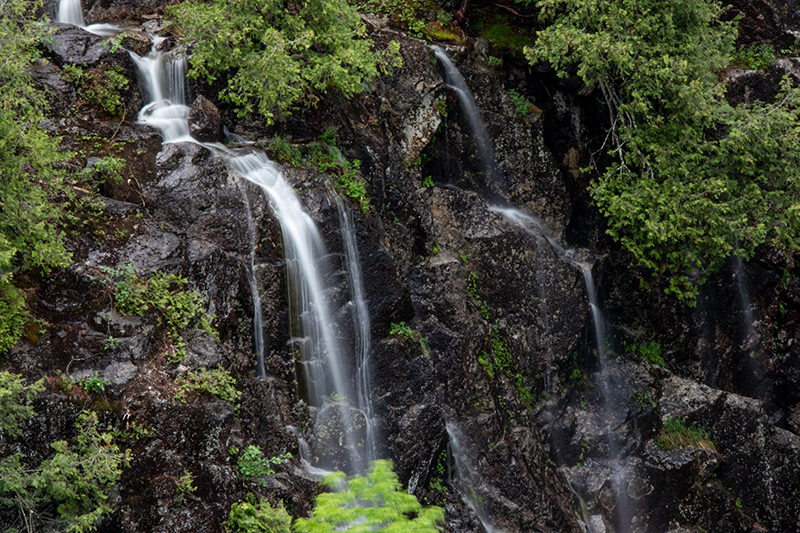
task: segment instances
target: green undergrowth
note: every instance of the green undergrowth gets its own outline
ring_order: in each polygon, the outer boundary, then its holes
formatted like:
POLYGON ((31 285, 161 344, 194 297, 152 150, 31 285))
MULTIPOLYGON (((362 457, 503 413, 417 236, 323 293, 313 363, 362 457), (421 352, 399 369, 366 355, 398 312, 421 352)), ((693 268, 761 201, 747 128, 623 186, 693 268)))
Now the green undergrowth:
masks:
POLYGON ((295 532, 300 533, 332 533, 336 531, 381 531, 385 533, 432 533, 440 531, 444 516, 443 509, 435 506, 423 508, 416 498, 403 490, 389 460, 379 460, 372 463, 366 476, 355 475, 348 478, 343 472, 336 472, 326 475, 322 483, 332 491, 320 494, 315 499, 315 506, 310 519, 300 518, 295 522, 295 532))
MULTIPOLYGON (((493 53, 498 56, 504 53, 509 52, 521 57, 526 46, 533 46, 535 42, 535 31, 532 23, 536 22, 536 17, 517 17, 508 11, 492 5, 477 5, 471 5, 467 14, 470 22, 470 31, 487 39, 492 47, 493 53)), ((524 14, 520 6, 514 6, 518 13, 524 14)))
MULTIPOLYGON (((249 480, 275 474, 274 467, 282 463, 291 458, 291 454, 287 452, 278 456, 270 457, 265 457, 261 449, 257 446, 253 445, 249 445, 239 456, 237 460, 237 468, 243 477, 247 480, 249 480)), ((268 484, 263 479, 258 482, 265 487, 268 484)), ((231 453, 235 455, 239 451, 232 448, 231 453)))
POLYGON ((716 446, 710 438, 708 432, 693 425, 687 425, 685 421, 676 418, 664 420, 662 428, 657 438, 656 443, 659 447, 667 451, 680 448, 697 447, 703 447, 717 452, 716 446))
POLYGON ((419 342, 424 354, 429 355, 427 344, 427 337, 423 337, 419 331, 413 329, 404 322, 392 323, 390 326, 389 335, 404 338, 413 342, 419 342))
POLYGON ((122 94, 128 89, 129 81, 122 73, 122 69, 118 66, 113 68, 100 66, 85 70, 75 65, 66 65, 63 69, 65 75, 78 89, 78 94, 85 100, 98 105, 112 116, 122 116, 124 109, 124 102, 122 94))
POLYGON ((517 392, 521 403, 530 410, 537 401, 530 379, 525 376, 520 369, 519 360, 515 360, 510 351, 507 340, 501 333, 498 327, 492 327, 484 342, 484 346, 477 356, 477 360, 486 375, 492 380, 503 376, 510 380, 517 392))
POLYGON ((624 348, 629 352, 635 353, 654 364, 663 368, 666 368, 665 362, 662 356, 662 349, 660 343, 655 341, 651 341, 640 343, 628 343, 623 341, 624 348))
POLYGON ((357 201, 365 214, 369 212, 370 207, 366 189, 366 181, 360 169, 361 162, 357 159, 349 160, 343 155, 341 149, 336 146, 336 128, 331 128, 311 142, 306 144, 293 144, 287 139, 275 137, 272 144, 272 156, 279 162, 296 167, 312 167, 330 177, 329 185, 342 194, 357 201))
POLYGON ((196 371, 190 371, 183 375, 178 377, 175 382, 179 389, 174 399, 186 403, 188 394, 200 392, 204 392, 217 397, 235 406, 242 393, 235 388, 236 380, 228 371, 219 366, 213 369, 208 369, 202 368, 196 371))
POLYGON ((131 453, 120 449, 111 430, 103 430, 95 412, 86 410, 77 417, 74 438, 50 443, 54 455, 38 463, 31 462, 29 457, 11 450, 6 443, 8 437, 19 437, 25 424, 36 415, 31 403, 44 388, 42 380, 26 386, 19 375, 0 371, 0 505, 17 509, 21 523, 27 524, 28 530, 38 530, 46 522, 70 533, 85 533, 96 530, 100 521, 112 511, 109 500, 110 491, 119 481, 123 468, 129 465, 131 453))
POLYGON ((291 533, 291 518, 281 502, 274 506, 265 498, 248 493, 244 501, 232 504, 228 520, 224 524, 227 533, 291 533))
POLYGON ((149 312, 155 312, 157 320, 170 344, 166 353, 168 360, 179 363, 186 355, 186 343, 181 333, 182 330, 192 325, 207 332, 219 342, 219 336, 210 324, 211 317, 202 309, 203 297, 198 291, 184 289, 187 280, 181 276, 160 271, 153 273, 149 279, 141 279, 136 273, 132 264, 123 264, 115 268, 104 266, 100 268, 102 274, 98 279, 109 288, 113 305, 119 313, 142 316, 149 312))

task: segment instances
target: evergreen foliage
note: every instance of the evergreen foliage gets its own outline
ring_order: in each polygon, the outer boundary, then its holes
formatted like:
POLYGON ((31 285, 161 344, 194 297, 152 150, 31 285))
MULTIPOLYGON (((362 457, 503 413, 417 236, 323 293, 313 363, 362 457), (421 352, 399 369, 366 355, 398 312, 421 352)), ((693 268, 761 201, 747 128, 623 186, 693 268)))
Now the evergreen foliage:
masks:
POLYGON ((261 1, 249 0, 187 0, 168 9, 168 16, 184 29, 187 40, 194 44, 189 76, 205 78, 210 84, 223 75, 227 77, 227 86, 218 96, 236 105, 241 116, 250 116, 255 110, 271 124, 277 111, 286 113, 300 103, 313 104, 316 100, 312 91, 338 90, 348 97, 361 91, 363 82, 375 76, 385 67, 399 65, 398 47, 396 43, 385 52, 373 51, 371 42, 365 39, 366 31, 354 6, 346 0, 310 0, 300 3, 278 0, 261 1))
POLYGON ((206 392, 234 405, 242 393, 235 388, 236 380, 228 371, 219 366, 214 369, 200 369, 197 371, 190 371, 176 379, 176 385, 180 388, 175 398, 180 401, 185 402, 187 394, 198 391, 206 392))
POLYGON ((55 165, 66 157, 58 148, 58 140, 50 137, 39 125, 43 119, 44 98, 41 92, 36 91, 29 68, 40 57, 36 45, 46 34, 48 28, 32 20, 34 14, 42 5, 41 1, 7 0, 0 4, 0 352, 4 352, 14 345, 21 334, 26 318, 23 295, 13 284, 13 273, 19 269, 38 268, 48 271, 52 268, 68 264, 70 257, 63 244, 63 232, 57 228, 62 213, 49 199, 62 190, 63 174, 55 169, 55 165))
POLYGON ((5 436, 19 436, 24 423, 36 414, 29 404, 43 389, 42 380, 25 387, 20 376, 6 372, 0 372, 0 505, 17 507, 28 530, 33 530, 40 510, 55 504, 68 533, 82 533, 94 531, 101 518, 111 511, 108 501, 108 492, 119 480, 122 468, 128 464, 129 456, 127 452, 122 452, 113 441, 113 433, 100 431, 97 414, 90 411, 80 415, 76 423, 77 435, 74 442, 58 441, 50 444, 56 454, 35 467, 27 464, 25 455, 17 453, 7 454, 5 436))
POLYGON ((610 127, 606 146, 613 158, 589 192, 609 222, 607 232, 631 252, 637 262, 670 279, 667 291, 692 304, 698 288, 733 252, 749 259, 755 247, 765 242, 796 251, 800 226, 800 155, 797 151, 799 91, 786 83, 774 102, 733 108, 723 99, 725 87, 718 73, 729 64, 736 32, 735 23, 719 20, 725 9, 715 0, 678 0, 666 3, 653 0, 539 0, 540 19, 551 24, 540 33, 536 46, 525 50, 529 61, 547 60, 561 76, 576 75, 589 87, 598 89, 608 108, 610 127))
POLYGON ((299 533, 329 533, 346 530, 353 533, 363 533, 377 531, 388 533, 433 533, 442 530, 438 524, 443 520, 443 510, 438 507, 423 508, 415 497, 403 491, 396 475, 392 470, 392 462, 387 460, 373 461, 367 476, 355 475, 347 479, 343 472, 335 472, 327 475, 323 483, 336 492, 321 493, 315 500, 314 516, 309 519, 299 518, 295 524, 295 530, 299 533))

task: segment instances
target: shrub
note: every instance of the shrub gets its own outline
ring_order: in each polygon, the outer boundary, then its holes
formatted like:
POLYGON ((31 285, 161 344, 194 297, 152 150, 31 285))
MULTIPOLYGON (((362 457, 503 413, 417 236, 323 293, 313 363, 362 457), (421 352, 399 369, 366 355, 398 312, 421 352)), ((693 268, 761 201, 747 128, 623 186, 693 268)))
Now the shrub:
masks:
POLYGON ((327 475, 323 482, 327 487, 336 491, 321 494, 316 498, 312 519, 299 518, 295 524, 295 530, 299 533, 325 533, 345 530, 357 523, 357 531, 374 531, 378 530, 389 533, 433 533, 441 530, 440 524, 443 519, 443 510, 438 507, 423 508, 415 497, 403 491, 396 475, 392 470, 392 462, 387 460, 379 460, 373 462, 366 477, 355 475, 348 479, 343 472, 335 472, 327 475))
POLYGON ((235 388, 235 380, 228 371, 219 366, 215 369, 201 369, 197 371, 190 371, 176 379, 176 385, 180 388, 174 398, 185 403, 187 394, 199 391, 205 392, 217 397, 231 404, 235 404, 238 400, 242 393, 235 388))
POLYGON ((227 533, 291 533, 291 520, 282 503, 274 507, 264 498, 255 496, 249 492, 244 501, 232 504, 229 519, 224 523, 227 533))
MULTIPOLYGON (((273 466, 280 464, 291 457, 291 454, 287 452, 281 455, 269 458, 266 458, 260 448, 254 445, 250 445, 242 453, 238 459, 237 463, 237 467, 245 479, 249 479, 275 474, 273 466)), ((260 483, 266 486, 266 482, 261 479, 260 483)))
POLYGON ((150 310, 156 311, 158 323, 164 327, 167 336, 173 343, 173 352, 168 354, 174 362, 180 361, 186 354, 186 344, 180 332, 193 323, 219 341, 218 333, 210 326, 210 316, 202 310, 201 305, 203 298, 199 292, 192 290, 184 290, 187 280, 178 275, 161 272, 156 272, 148 279, 141 279, 137 275, 132 264, 125 264, 117 268, 99 267, 104 276, 100 280, 112 289, 112 298, 115 299, 117 310, 122 313, 142 316, 150 310))
POLYGON ((108 68, 101 66, 85 71, 79 67, 72 65, 66 65, 63 70, 67 78, 76 85, 80 96, 86 100, 95 102, 111 115, 117 116, 121 115, 124 109, 124 102, 121 93, 127 90, 129 82, 122 73, 121 67, 108 68))

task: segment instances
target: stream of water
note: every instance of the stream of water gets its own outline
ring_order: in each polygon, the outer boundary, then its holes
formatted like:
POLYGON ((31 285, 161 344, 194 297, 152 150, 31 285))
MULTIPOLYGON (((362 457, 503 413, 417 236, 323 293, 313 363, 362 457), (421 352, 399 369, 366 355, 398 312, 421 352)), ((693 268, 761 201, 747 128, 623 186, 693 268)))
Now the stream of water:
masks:
MULTIPOLYGON (((188 91, 185 82, 187 63, 182 55, 158 50, 163 38, 153 37, 152 50, 143 57, 130 53, 139 73, 139 85, 145 104, 138 114, 138 121, 161 130, 163 142, 192 142, 224 154, 228 159, 230 168, 261 188, 281 226, 291 320, 291 346, 302 370, 301 380, 306 388, 298 393, 306 396, 310 405, 318 409, 332 399, 343 403, 355 401, 355 409, 342 409, 342 432, 346 440, 351 439, 352 411, 360 412, 367 422, 367 438, 363 453, 351 452, 350 463, 356 470, 364 471, 370 461, 377 458, 368 360, 371 341, 369 312, 365 299, 355 231, 350 212, 334 192, 339 215, 350 292, 355 344, 355 376, 345 375, 347 355, 334 331, 335 326, 327 299, 328 287, 323 276, 327 270, 325 246, 316 225, 302 207, 296 193, 285 180, 282 172, 263 152, 232 150, 220 144, 201 144, 190 136, 188 126, 188 91)), ((244 191, 251 245, 249 281, 254 303, 254 338, 257 361, 256 375, 265 377, 262 312, 257 283, 255 249, 257 245, 258 232, 247 195, 244 191)), ((60 0, 57 21, 76 25, 100 35, 114 35, 124 30, 111 25, 85 25, 79 0, 60 0)), ((302 435, 298 435, 307 459, 311 457, 302 435)), ((347 450, 357 450, 356 442, 342 443, 347 450)))

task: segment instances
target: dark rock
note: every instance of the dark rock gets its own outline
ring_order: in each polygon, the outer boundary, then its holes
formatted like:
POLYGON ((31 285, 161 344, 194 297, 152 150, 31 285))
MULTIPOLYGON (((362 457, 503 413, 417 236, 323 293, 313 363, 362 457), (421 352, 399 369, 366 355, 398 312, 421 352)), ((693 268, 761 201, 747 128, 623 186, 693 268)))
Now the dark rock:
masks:
POLYGON ((200 94, 194 101, 189 111, 187 120, 190 134, 196 139, 201 142, 220 142, 224 139, 222 120, 218 109, 211 101, 200 94))
POLYGON ((104 60, 108 59, 111 54, 109 46, 100 45, 105 39, 72 24, 54 23, 55 33, 43 44, 53 55, 57 65, 71 64, 81 66, 95 66, 104 60))

